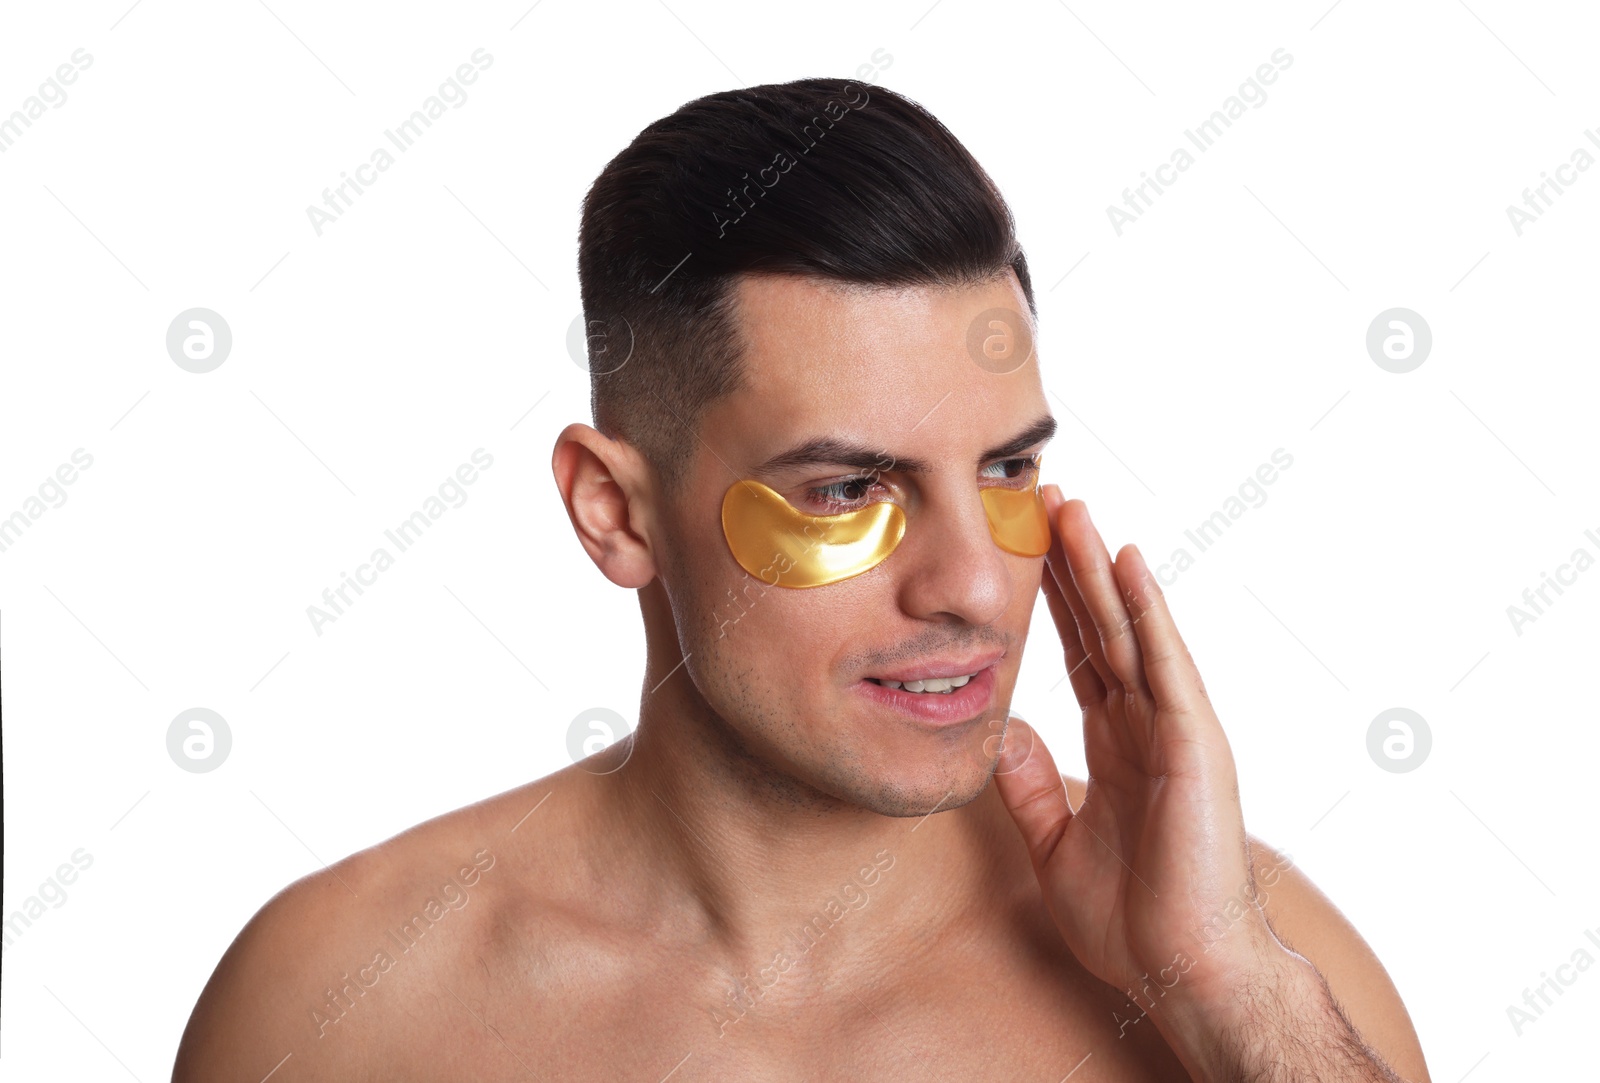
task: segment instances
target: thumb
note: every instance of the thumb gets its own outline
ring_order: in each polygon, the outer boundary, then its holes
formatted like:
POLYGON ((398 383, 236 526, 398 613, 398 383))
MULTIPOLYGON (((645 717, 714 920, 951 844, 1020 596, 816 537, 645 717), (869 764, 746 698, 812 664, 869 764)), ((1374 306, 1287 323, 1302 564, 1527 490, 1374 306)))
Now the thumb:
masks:
POLYGON ((1053 853, 1073 815, 1067 800, 1064 783, 1051 755, 1037 731, 1019 717, 1011 715, 1005 730, 1001 754, 993 777, 1001 798, 1023 837, 1036 871, 1040 871, 1053 853))

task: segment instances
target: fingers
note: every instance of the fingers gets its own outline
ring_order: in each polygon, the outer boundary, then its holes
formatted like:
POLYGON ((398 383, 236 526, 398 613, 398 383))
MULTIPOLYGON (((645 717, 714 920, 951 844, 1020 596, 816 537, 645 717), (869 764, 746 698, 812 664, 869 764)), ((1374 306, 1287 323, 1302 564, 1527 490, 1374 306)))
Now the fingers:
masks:
POLYGON ((1009 719, 1002 751, 994 778, 999 793, 1025 841, 1036 872, 1042 869, 1059 843, 1072 816, 1062 777, 1038 733, 1022 719, 1013 716, 1009 719))
MULTIPOLYGON (((1053 577, 1054 587, 1071 615, 1070 632, 1085 653, 1096 678, 1094 685, 1098 687, 1102 703, 1105 689, 1118 684, 1115 675, 1106 662, 1093 620, 1073 580, 1064 538, 1068 527, 1061 513, 1066 501, 1058 499, 1052 514, 1052 545, 1046 559, 1047 572, 1053 577)), ((1068 635, 1063 632, 1063 641, 1068 640, 1068 635)))
MULTIPOLYGON (((1059 583, 1056 568, 1066 575, 1066 561, 1061 548, 1059 533, 1052 524, 1052 542, 1041 577, 1041 586, 1064 649, 1066 666, 1073 690, 1081 707, 1086 709, 1105 702, 1106 689, 1085 648, 1078 621, 1071 609, 1059 583)), ((1054 525, 1056 512, 1064 501, 1058 489, 1052 485, 1045 487, 1045 501, 1050 520, 1054 525)))
POLYGON ((1075 620, 1052 575, 1047 568, 1041 582, 1058 629, 1066 629, 1062 636, 1067 674, 1080 707, 1085 708, 1105 703, 1106 689, 1082 643, 1075 620))
POLYGON ((1109 689, 1122 688, 1136 693, 1145 687, 1140 640, 1103 541, 1090 520, 1083 501, 1074 499, 1063 504, 1058 516, 1071 587, 1057 578, 1062 591, 1085 633, 1084 638, 1103 682, 1109 689))
POLYGON ((1115 759, 1133 759, 1139 750, 1125 727, 1117 724, 1108 710, 1107 686, 1101 675, 1111 673, 1100 654, 1098 635, 1093 632, 1093 624, 1072 580, 1060 540, 1060 530, 1054 524, 1064 498, 1056 485, 1045 486, 1044 496, 1052 527, 1052 543, 1040 581, 1063 645, 1067 674, 1082 712, 1086 760, 1092 774, 1110 770, 1115 759))
POLYGON ((1198 710, 1209 710, 1209 700, 1191 655, 1176 626, 1159 585, 1136 547, 1129 544, 1119 555, 1119 564, 1126 564, 1130 580, 1130 605, 1142 647, 1145 679, 1158 710, 1190 715, 1198 710))
POLYGON ((1200 675, 1167 607, 1164 595, 1136 545, 1124 546, 1114 566, 1081 500, 1062 501, 1056 487, 1047 485, 1047 506, 1051 511, 1053 538, 1048 563, 1054 586, 1074 620, 1081 644, 1098 678, 1098 687, 1081 688, 1076 678, 1073 685, 1083 703, 1085 694, 1104 697, 1106 689, 1146 690, 1159 710, 1189 713, 1210 708, 1200 675), (1057 501, 1049 499, 1053 488, 1057 501))

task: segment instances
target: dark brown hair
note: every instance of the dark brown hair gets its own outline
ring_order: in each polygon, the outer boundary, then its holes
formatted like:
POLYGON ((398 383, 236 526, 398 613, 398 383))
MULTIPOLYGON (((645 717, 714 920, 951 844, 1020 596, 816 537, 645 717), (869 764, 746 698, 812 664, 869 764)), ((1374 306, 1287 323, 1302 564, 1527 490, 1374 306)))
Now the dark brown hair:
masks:
POLYGON ((793 274, 860 286, 969 286, 1013 270, 1036 317, 1035 297, 1010 210, 991 179, 956 138, 921 105, 878 85, 814 78, 720 92, 691 101, 648 126, 603 168, 582 202, 578 263, 582 305, 590 330, 591 405, 596 429, 633 445, 654 466, 667 494, 677 493, 686 477, 703 411, 714 401, 744 385, 733 288, 741 274, 793 274))

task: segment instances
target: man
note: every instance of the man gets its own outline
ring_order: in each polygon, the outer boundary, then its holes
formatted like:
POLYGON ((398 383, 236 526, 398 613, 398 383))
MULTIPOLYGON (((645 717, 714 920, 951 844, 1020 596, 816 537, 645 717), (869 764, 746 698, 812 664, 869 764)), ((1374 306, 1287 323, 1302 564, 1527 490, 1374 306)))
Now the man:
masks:
POLYGON ((639 592, 648 649, 636 732, 571 768, 429 822, 289 886, 246 925, 201 996, 179 1050, 174 1080, 642 1079, 1427 1080, 1424 1058, 1398 993, 1357 932, 1287 859, 1245 835, 1229 745, 1157 586, 1134 546, 1110 558, 1083 505, 1039 481, 1053 428, 1033 347, 1034 293, 1008 210, 988 176, 939 122, 885 88, 806 80, 710 95, 651 125, 604 169, 585 200, 578 261, 589 337, 595 427, 570 424, 555 444, 553 472, 579 543, 608 580, 639 592), (1035 732, 1008 711, 1036 598, 1043 590, 1083 714, 1089 780, 1063 779, 1035 732))

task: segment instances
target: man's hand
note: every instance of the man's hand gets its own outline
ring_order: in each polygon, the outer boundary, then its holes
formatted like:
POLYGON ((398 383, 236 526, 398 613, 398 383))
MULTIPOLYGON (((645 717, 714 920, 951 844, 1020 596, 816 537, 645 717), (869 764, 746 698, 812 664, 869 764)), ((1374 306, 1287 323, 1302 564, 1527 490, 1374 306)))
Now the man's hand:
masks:
POLYGON ((1253 901, 1226 930, 1205 929, 1222 904, 1253 879, 1232 751, 1159 588, 1135 546, 1125 546, 1114 565, 1081 500, 1064 502, 1056 486, 1044 488, 1053 537, 1041 584, 1065 651, 1066 665, 1082 712, 1088 779, 1084 799, 1075 814, 1068 806, 1061 775, 1034 729, 1012 719, 995 777, 997 787, 1027 843, 1048 907, 1067 945, 1089 972, 1144 1004, 1161 996, 1155 1023, 1196 1078, 1303 1078, 1280 1070, 1302 1067, 1306 1078, 1393 1080, 1341 1017, 1316 969, 1281 943, 1253 901), (1299 1065, 1288 1055, 1308 1037, 1315 1047, 1299 1065))

